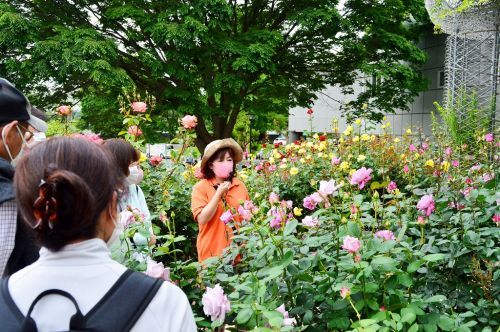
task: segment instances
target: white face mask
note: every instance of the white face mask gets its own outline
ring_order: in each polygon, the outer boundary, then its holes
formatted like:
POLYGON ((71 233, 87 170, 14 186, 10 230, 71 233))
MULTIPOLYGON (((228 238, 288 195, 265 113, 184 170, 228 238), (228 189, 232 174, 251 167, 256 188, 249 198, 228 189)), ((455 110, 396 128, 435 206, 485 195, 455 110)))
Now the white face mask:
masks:
POLYGON ((1 133, 2 141, 11 161, 11 164, 14 168, 22 156, 24 151, 24 149, 27 144, 21 131, 17 125, 16 124, 16 128, 22 140, 22 145, 20 150, 16 157, 13 157, 9 147, 8 146, 5 142, 6 138, 5 129, 6 127, 3 128, 1 133))
POLYGON ((127 180, 128 184, 133 184, 137 185, 138 184, 142 181, 143 177, 143 171, 137 166, 133 166, 129 167, 129 173, 130 173, 126 180, 127 180))
POLYGON ((117 214, 117 218, 113 218, 113 222, 115 226, 114 230, 109 238, 106 242, 108 248, 109 248, 115 243, 119 241, 121 235, 122 235, 124 231, 124 227, 120 217, 120 212, 118 209, 117 214))

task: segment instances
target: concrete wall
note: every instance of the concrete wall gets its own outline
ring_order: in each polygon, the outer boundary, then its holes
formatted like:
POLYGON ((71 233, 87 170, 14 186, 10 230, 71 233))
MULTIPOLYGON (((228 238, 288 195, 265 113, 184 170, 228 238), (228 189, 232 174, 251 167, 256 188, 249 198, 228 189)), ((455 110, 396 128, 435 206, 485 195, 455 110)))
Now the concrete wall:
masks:
MULTIPOLYGON (((443 94, 443 88, 439 83, 439 73, 444 72, 445 44, 446 35, 435 35, 430 31, 425 35, 420 44, 420 48, 427 53, 427 61, 423 67, 422 72, 429 82, 428 89, 420 94, 411 105, 409 112, 400 111, 395 114, 387 115, 387 120, 391 122, 394 135, 402 135, 409 127, 415 132, 421 132, 427 135, 431 135, 431 112, 435 111, 434 100, 442 104, 443 94)), ((328 87, 318 95, 318 99, 314 101, 312 123, 312 130, 315 132, 332 132, 332 124, 334 119, 338 119, 339 132, 344 131, 347 126, 346 120, 339 110, 340 105, 354 99, 358 93, 364 89, 358 82, 354 87, 354 95, 344 95, 338 87, 332 86, 328 87)), ((289 140, 292 141, 305 130, 310 130, 311 124, 305 108, 297 107, 289 110, 289 140)), ((371 130, 371 132, 377 133, 377 130, 371 130)), ((365 78, 360 78, 360 82, 365 78)))

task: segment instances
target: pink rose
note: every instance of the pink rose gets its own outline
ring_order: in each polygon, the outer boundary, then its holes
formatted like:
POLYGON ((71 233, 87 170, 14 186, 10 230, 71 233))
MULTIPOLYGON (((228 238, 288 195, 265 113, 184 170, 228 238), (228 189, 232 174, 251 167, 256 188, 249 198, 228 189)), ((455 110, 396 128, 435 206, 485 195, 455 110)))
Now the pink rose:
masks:
POLYGON ((345 237, 344 238, 342 248, 350 253, 356 253, 360 250, 361 246, 362 245, 360 240, 355 237, 347 236, 345 237))
POLYGON ((358 213, 358 209, 356 205, 355 204, 351 204, 350 209, 351 215, 356 215, 358 213))
POLYGON ((458 167, 459 165, 459 161, 457 160, 453 160, 452 163, 453 168, 454 167, 458 167))
POLYGON ((485 183, 490 181, 495 178, 495 177, 494 173, 484 173, 482 177, 484 182, 485 182, 485 183))
POLYGON ((445 150, 445 154, 449 156, 452 154, 452 149, 449 147, 448 146, 445 150))
POLYGON ((404 173, 409 173, 410 170, 408 165, 405 165, 403 169, 404 173))
POLYGON ((374 234, 374 237, 387 241, 390 240, 395 240, 395 237, 393 232, 389 230, 380 230, 374 234))
POLYGON ((310 216, 306 216, 302 221, 303 225, 307 227, 317 227, 319 224, 319 220, 318 218, 314 218, 310 216))
POLYGON ((226 313, 230 311, 230 303, 219 284, 217 284, 212 288, 208 287, 202 297, 203 310, 206 315, 211 317, 211 321, 219 320, 223 322, 225 318, 226 313))
POLYGON ((138 137, 142 135, 142 131, 138 126, 134 125, 133 125, 128 128, 128 133, 133 136, 138 137))
POLYGON ((394 190, 398 189, 397 184, 393 181, 392 181, 388 184, 387 189, 389 192, 393 192, 394 190))
POLYGON ((243 207, 247 210, 248 210, 253 214, 254 214, 259 210, 258 207, 256 207, 252 201, 248 200, 247 199, 244 203, 243 207))
POLYGON ((335 185, 335 180, 331 179, 330 181, 320 181, 320 187, 318 192, 322 195, 325 196, 331 195, 341 187, 341 185, 335 185))
POLYGON ((315 209, 317 202, 313 199, 312 195, 310 196, 306 196, 303 201, 303 206, 308 209, 311 210, 315 209))
POLYGON ((350 288, 342 287, 340 291, 340 294, 343 299, 346 299, 344 298, 349 297, 351 292, 350 288))
POLYGON ((279 202, 279 197, 276 193, 272 192, 271 192, 269 196, 269 202, 272 204, 279 202))
POLYGON ((151 165, 155 167, 159 165, 163 160, 164 159, 160 156, 151 156, 149 160, 151 165))
POLYGON ((133 112, 140 113, 145 113, 147 109, 147 104, 143 102, 133 102, 131 105, 133 112))
POLYGON ((423 216, 419 215, 417 218, 417 224, 421 225, 425 225, 426 224, 426 220, 425 219, 423 216))
POLYGON ((228 224, 230 222, 234 220, 233 217, 232 212, 229 210, 227 210, 221 215, 220 220, 224 222, 224 224, 228 224))
POLYGON ((494 221, 497 225, 497 227, 500 223, 500 214, 496 214, 492 217, 493 223, 494 221))
POLYGON ((66 105, 62 105, 57 108, 57 113, 63 116, 69 116, 71 113, 71 107, 66 105))
POLYGON ((488 133, 484 136, 484 140, 487 142, 493 142, 494 138, 494 135, 492 133, 488 133))
POLYGON ((250 221, 252 217, 252 213, 251 212, 240 205, 239 207, 238 205, 238 213, 241 218, 246 221, 250 221))
POLYGON ((414 144, 410 144, 409 147, 410 152, 414 152, 417 151, 416 146, 415 148, 414 144))
POLYGON ((170 272, 169 267, 165 268, 163 263, 161 262, 157 262, 151 259, 147 259, 147 268, 145 272, 144 271, 145 274, 154 278, 161 279, 168 281, 170 280, 170 272))
POLYGON ((432 195, 424 195, 417 204, 417 207, 420 211, 425 212, 426 216, 430 216, 435 209, 435 203, 432 195))
POLYGON ((275 310, 283 314, 284 317, 282 325, 285 326, 291 326, 296 324, 296 322, 295 318, 289 318, 288 310, 287 312, 285 309, 285 305, 283 304, 277 308, 275 310))
POLYGON ((341 161, 341 158, 333 157, 331 161, 332 166, 335 165, 339 165, 341 161))
POLYGON ((135 223, 136 221, 134 213, 127 209, 127 210, 122 211, 120 214, 120 222, 125 228, 135 223))
POLYGON ((268 169, 270 172, 274 172, 277 168, 278 167, 274 164, 270 165, 268 169))
POLYGON ((427 150, 429 147, 428 143, 425 142, 421 144, 423 151, 427 150))
POLYGON ((364 166, 360 169, 355 171, 351 177, 350 182, 351 185, 358 185, 358 189, 363 189, 366 184, 371 178, 372 169, 366 169, 364 166))
POLYGON ((197 117, 193 115, 186 115, 181 119, 181 123, 184 128, 187 129, 194 129, 197 125, 197 117))

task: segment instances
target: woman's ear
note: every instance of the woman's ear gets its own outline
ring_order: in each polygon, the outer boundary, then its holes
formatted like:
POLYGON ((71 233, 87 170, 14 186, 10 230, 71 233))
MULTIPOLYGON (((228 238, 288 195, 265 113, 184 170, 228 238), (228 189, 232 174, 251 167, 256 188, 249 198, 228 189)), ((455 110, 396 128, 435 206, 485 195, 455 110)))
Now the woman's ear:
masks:
POLYGON ((118 217, 118 198, 116 190, 114 192, 113 190, 113 195, 111 200, 108 206, 108 214, 112 221, 116 220, 118 217))

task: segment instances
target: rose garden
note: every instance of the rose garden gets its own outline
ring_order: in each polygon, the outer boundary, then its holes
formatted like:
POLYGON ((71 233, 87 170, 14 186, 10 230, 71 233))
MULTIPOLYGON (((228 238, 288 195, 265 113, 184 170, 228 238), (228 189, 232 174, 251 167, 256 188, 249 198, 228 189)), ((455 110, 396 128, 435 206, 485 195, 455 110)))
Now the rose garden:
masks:
MULTIPOLYGON (((14 77, 36 91, 34 99, 52 106, 47 136, 81 137, 100 145, 106 138, 121 137, 142 152, 139 163, 145 175, 140 185, 151 213, 150 224, 138 209, 128 208, 120 214, 126 226, 120 240, 125 251, 112 257, 129 268, 180 286, 190 301, 199 331, 473 331, 500 332, 500 250, 499 131, 493 115, 481 116, 477 93, 464 90, 460 97, 468 103, 466 117, 448 100, 433 108, 428 136, 417 126, 407 126, 397 135, 384 115, 406 106, 423 90, 417 68, 426 58, 415 46, 417 33, 404 25, 411 20, 430 22, 422 1, 393 1, 366 14, 362 2, 345 0, 348 25, 338 12, 298 7, 272 15, 282 5, 274 0, 268 17, 238 1, 196 1, 196 5, 172 4, 182 24, 169 17, 150 23, 151 17, 135 7, 113 8, 98 15, 99 5, 86 7, 94 16, 93 20, 109 20, 94 30, 118 42, 117 46, 84 29, 62 28, 68 21, 43 31, 66 31, 58 35, 20 37, 22 31, 38 31, 45 13, 32 23, 12 14, 24 7, 0 2, 0 23, 22 46, 11 47, 22 53, 36 44, 28 57, 10 55, 0 60, 0 77, 13 68, 20 68, 14 77), (198 226, 190 206, 193 187, 202 177, 199 160, 211 139, 234 137, 246 152, 235 176, 247 186, 250 199, 226 210, 219 220, 233 230, 232 244, 221 255, 198 263, 196 244, 198 226), (326 132, 313 129, 314 95, 327 84, 353 85, 358 70, 381 81, 345 104, 346 126, 341 131, 335 118, 326 132), (274 144, 262 135, 287 120, 291 106, 301 106, 309 127, 300 138, 284 144, 274 144), (167 156, 148 152, 147 145, 160 142, 176 145, 167 156), (39 78, 66 92, 46 97, 47 91, 39 87, 39 78), (303 59, 288 58, 279 52, 283 45, 300 54, 303 59), (326 43, 314 41, 316 36, 343 46, 334 53, 326 43), (272 28, 282 15, 288 17, 277 36, 272 28), (379 18, 383 22, 384 34, 375 34, 379 18), (107 25, 122 22, 122 30, 109 30, 107 25), (213 13, 223 23, 213 23, 205 12, 213 13), (246 36, 234 37, 242 23, 246 36), (294 30, 301 41, 294 44, 294 30), (143 51, 150 46, 155 52, 143 51)), ((0 36, 0 56, 4 50, 8 38, 0 36)), ((328 1, 318 1, 317 7, 329 6, 328 1)))

